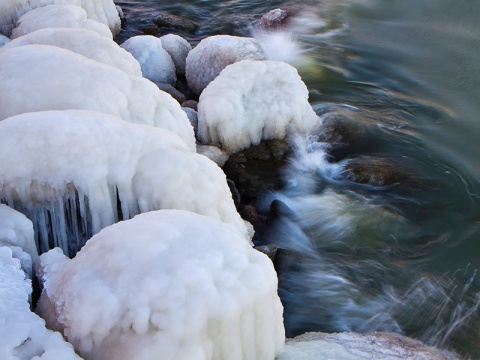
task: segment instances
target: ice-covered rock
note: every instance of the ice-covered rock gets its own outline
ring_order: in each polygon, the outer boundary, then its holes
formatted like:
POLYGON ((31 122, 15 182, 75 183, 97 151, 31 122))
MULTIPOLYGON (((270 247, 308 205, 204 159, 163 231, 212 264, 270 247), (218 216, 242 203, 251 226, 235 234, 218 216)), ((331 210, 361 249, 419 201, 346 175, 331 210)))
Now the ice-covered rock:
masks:
POLYGON ((226 162, 229 158, 229 155, 225 152, 219 148, 215 146, 205 145, 197 145, 197 153, 201 154, 207 157, 218 165, 218 166, 223 167, 226 162))
POLYGON ((10 39, 7 37, 1 34, 0 35, 0 48, 4 47, 4 46, 10 42, 10 39))
POLYGON ((262 140, 283 139, 294 132, 308 133, 318 126, 320 121, 308 101, 308 90, 298 74, 296 69, 284 62, 244 60, 226 67, 215 80, 211 82, 201 95, 198 106, 199 127, 198 136, 202 142, 217 145, 229 153, 234 153, 250 146, 259 144, 262 140))
POLYGON ((150 35, 139 35, 130 38, 121 45, 121 47, 131 53, 136 60, 140 63, 141 69, 144 77, 154 82, 167 83, 172 85, 176 83, 175 67, 174 63, 168 52, 162 47, 162 42, 160 39, 150 35))
POLYGON ((0 359, 37 360, 82 360, 79 356, 75 354, 73 347, 63 339, 62 334, 45 329, 45 321, 30 311, 29 297, 32 291, 30 280, 25 278, 25 273, 21 270, 19 260, 12 257, 12 250, 7 247, 0 246, 0 359))
POLYGON ((48 6, 36 8, 28 12, 21 16, 12 32, 11 38, 13 39, 43 28, 80 28, 92 30, 112 40, 112 34, 108 27, 101 23, 87 18, 87 13, 82 7, 71 5, 48 5, 48 6))
POLYGON ((90 239, 74 259, 69 260, 54 250, 40 256, 44 274, 44 289, 37 310, 51 328, 60 330, 85 359, 162 359, 166 360, 225 359, 273 360, 283 347, 284 335, 281 304, 276 292, 277 280, 271 261, 263 254, 251 248, 234 227, 207 217, 180 210, 163 210, 141 214, 130 220, 112 225, 90 239))
POLYGON ((15 116, 0 122, 0 152, 5 160, 0 171, 0 197, 6 200, 7 204, 27 215, 34 223, 41 252, 48 250, 48 239, 68 253, 73 255, 88 237, 116 221, 130 218, 139 213, 166 208, 175 208, 189 210, 210 216, 233 225, 249 240, 250 230, 236 211, 224 174, 215 164, 203 156, 190 152, 186 144, 174 134, 164 129, 128 123, 110 115, 88 111, 67 110, 30 113, 15 116))
POLYGON ((89 59, 83 56, 61 48, 44 45, 25 45, 0 52, 0 120, 22 113, 47 110, 80 109, 98 111, 115 115, 127 121, 161 127, 172 131, 182 138, 192 151, 195 151, 195 139, 192 127, 185 113, 177 102, 169 95, 161 91, 151 82, 141 77, 132 76, 111 66, 89 59))
POLYGON ((4 204, 0 204, 0 247, 9 247, 13 253, 13 257, 19 259, 21 263, 23 271, 31 278, 32 276, 32 265, 38 257, 38 251, 35 244, 33 226, 31 221, 26 216, 4 204))
POLYGON ((160 38, 163 47, 171 57, 175 65, 176 73, 184 76, 186 67, 186 59, 189 53, 192 49, 191 45, 185 39, 180 36, 173 34, 169 34, 161 37, 160 38))
POLYGON ((392 333, 377 332, 369 334, 345 333, 335 333, 331 334, 321 333, 307 333, 287 341, 284 352, 278 358, 278 360, 315 360, 320 359, 343 360, 365 360, 369 359, 382 360, 457 360, 459 359, 455 354, 425 345, 419 341, 396 334, 392 333))
POLYGON ((2 0, 0 3, 0 32, 9 37, 17 21, 23 14, 33 9, 50 5, 74 5, 82 7, 87 13, 88 18, 96 21, 108 26, 113 34, 115 34, 120 31, 120 19, 113 0, 2 0))
POLYGON ((254 60, 265 60, 266 56, 260 44, 256 39, 252 38, 223 35, 218 35, 203 39, 188 55, 186 61, 186 76, 189 86, 195 93, 200 94, 212 80, 216 78, 225 67, 236 62, 247 59, 254 60))
POLYGON ((87 29, 73 28, 45 28, 27 34, 15 39, 6 45, 2 50, 5 50, 20 46, 36 44, 57 46, 74 52, 99 62, 113 66, 133 76, 142 76, 141 68, 137 60, 128 52, 123 49, 112 40, 93 31, 87 29))

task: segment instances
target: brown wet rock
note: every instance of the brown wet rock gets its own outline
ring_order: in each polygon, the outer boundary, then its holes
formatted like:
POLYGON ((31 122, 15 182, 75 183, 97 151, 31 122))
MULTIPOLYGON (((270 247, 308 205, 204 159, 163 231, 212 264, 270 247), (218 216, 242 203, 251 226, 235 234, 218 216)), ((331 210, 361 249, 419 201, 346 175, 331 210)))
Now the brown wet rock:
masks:
POLYGON ((146 24, 141 26, 140 25, 139 29, 142 33, 146 35, 150 35, 154 36, 158 34, 160 32, 160 28, 154 24, 146 24))
POLYGON ((164 13, 163 12, 157 14, 153 22, 159 27, 165 27, 172 28, 183 31, 189 34, 194 33, 198 27, 196 23, 186 18, 180 16, 164 13))

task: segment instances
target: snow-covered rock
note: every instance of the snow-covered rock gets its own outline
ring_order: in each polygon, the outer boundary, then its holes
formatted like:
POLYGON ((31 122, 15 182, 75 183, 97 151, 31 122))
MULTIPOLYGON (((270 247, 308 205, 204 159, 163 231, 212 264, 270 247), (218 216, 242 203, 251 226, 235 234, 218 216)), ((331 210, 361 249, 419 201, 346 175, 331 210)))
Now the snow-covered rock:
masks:
POLYGON ((189 53, 192 49, 191 45, 185 39, 180 36, 173 34, 168 34, 160 38, 163 47, 171 57, 175 65, 176 73, 181 75, 185 75, 186 63, 186 59, 189 53))
POLYGON ((10 39, 7 37, 1 34, 0 35, 0 48, 4 47, 4 46, 10 42, 10 39))
POLYGON ((0 247, 7 247, 11 249, 13 253, 13 257, 19 259, 21 263, 23 271, 31 278, 32 276, 32 264, 38 259, 38 251, 35 244, 33 226, 31 221, 26 216, 4 204, 0 204, 0 247))
POLYGON ((32 291, 30 280, 25 278, 25 273, 21 270, 19 260, 12 257, 12 250, 7 247, 0 246, 0 359, 37 360, 82 360, 79 356, 75 354, 73 347, 63 339, 62 334, 45 329, 45 321, 30 311, 29 299, 32 291))
POLYGON ((287 341, 284 352, 278 357, 278 360, 315 360, 320 359, 343 360, 365 360, 369 359, 382 360, 457 360, 459 359, 455 354, 425 345, 419 341, 396 334, 380 332, 368 334, 346 333, 335 333, 331 334, 321 333, 307 333, 287 341))
POLYGON ((82 356, 89 360, 102 359, 130 360, 143 359, 183 360, 199 359, 260 360, 274 359, 283 347, 284 335, 281 304, 276 292, 277 280, 271 261, 263 254, 251 248, 234 227, 207 217, 179 210, 163 210, 141 214, 128 221, 121 222, 104 229, 89 240, 83 249, 70 261, 54 249, 40 257, 43 269, 44 289, 37 310, 51 328, 60 330, 82 356))
POLYGON ((266 60, 265 54, 260 44, 256 39, 252 38, 223 35, 216 35, 204 39, 192 50, 189 53, 186 60, 186 75, 187 81, 190 87, 195 93, 200 94, 212 80, 216 78, 225 67, 236 62, 247 59, 254 60, 266 60))
POLYGON ((197 145, 197 153, 201 154, 207 157, 218 165, 218 166, 223 167, 226 162, 229 159, 229 155, 225 152, 219 148, 215 146, 205 145, 199 145, 201 144, 197 145))
POLYGON ((103 228, 121 219, 128 219, 139 213, 166 208, 184 209, 203 214, 234 225, 244 235, 246 243, 251 236, 250 229, 237 213, 224 174, 218 166, 203 156, 190 152, 186 144, 174 134, 164 129, 128 123, 110 115, 88 111, 66 110, 29 113, 15 116, 0 122, 0 152, 5 160, 0 171, 0 197, 6 200, 7 204, 27 215, 34 222, 41 252, 48 250, 48 238, 67 253, 72 254, 81 247, 86 239, 103 228))
POLYGON ((83 56, 61 48, 44 45, 25 45, 0 52, 0 120, 22 113, 47 110, 83 109, 103 112, 117 116, 127 121, 161 127, 172 131, 182 138, 192 151, 195 151, 195 139, 192 127, 185 113, 177 102, 169 95, 161 91, 151 82, 141 77, 132 76, 111 66, 89 59, 83 56))
POLYGON ((82 7, 87 13, 88 18, 96 21, 108 26, 113 34, 115 34, 120 31, 120 19, 113 0, 2 0, 0 3, 0 32, 9 37, 17 21, 23 14, 33 9, 50 5, 74 5, 82 7))
POLYGON ((139 35, 130 38, 121 45, 121 47, 131 53, 136 60, 140 63, 141 69, 144 77, 154 82, 165 83, 174 85, 176 81, 175 66, 173 61, 169 54, 162 46, 162 42, 160 39, 150 35, 139 35))
POLYGON ((3 51, 20 46, 36 44, 57 46, 74 52, 99 62, 113 66, 133 76, 142 76, 141 68, 137 60, 128 52, 123 49, 112 40, 93 31, 85 29, 75 28, 45 28, 27 34, 15 39, 3 47, 3 51))
POLYGON ((21 16, 12 32, 11 38, 13 39, 43 28, 80 28, 92 30, 112 40, 112 34, 108 27, 101 23, 87 18, 87 13, 82 7, 71 5, 48 5, 48 6, 36 8, 28 12, 21 16))
POLYGON ((283 62, 246 60, 227 66, 215 80, 211 82, 201 95, 198 106, 199 127, 197 135, 202 142, 217 145, 229 153, 234 153, 250 146, 259 144, 262 140, 283 139, 294 132, 308 133, 318 126, 320 121, 308 101, 308 90, 298 74, 296 69, 283 62))

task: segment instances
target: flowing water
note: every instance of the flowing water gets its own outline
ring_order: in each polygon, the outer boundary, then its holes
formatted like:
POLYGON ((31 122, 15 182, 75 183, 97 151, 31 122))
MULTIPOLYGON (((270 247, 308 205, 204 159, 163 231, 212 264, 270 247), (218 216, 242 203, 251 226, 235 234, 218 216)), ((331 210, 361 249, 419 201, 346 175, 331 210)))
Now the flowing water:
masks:
MULTIPOLYGON (((480 359, 480 316, 479 305, 480 275, 475 274, 480 265, 480 21, 480 2, 473 0, 358 0, 354 1, 307 1, 308 15, 296 24, 292 35, 272 44, 274 51, 296 51, 297 66, 310 91, 311 104, 326 123, 340 119, 353 130, 354 146, 333 146, 322 143, 321 138, 291 139, 296 151, 282 172, 285 186, 277 192, 266 194, 260 207, 267 209, 274 204, 278 216, 266 233, 264 241, 276 243, 287 255, 280 278, 280 294, 285 307, 285 325, 289 336, 308 331, 366 331, 384 330, 404 333, 432 344, 456 350, 465 358, 480 359), (366 165, 367 173, 386 168, 392 181, 351 182, 345 175, 352 158, 366 165)), ((128 20, 121 38, 136 34, 135 26, 147 21, 159 10, 186 17, 201 24, 196 33, 186 37, 194 44, 204 37, 213 34, 250 35, 262 14, 276 7, 294 3, 286 1, 235 0, 220 2, 209 0, 126 0, 117 2, 124 10, 128 20)))

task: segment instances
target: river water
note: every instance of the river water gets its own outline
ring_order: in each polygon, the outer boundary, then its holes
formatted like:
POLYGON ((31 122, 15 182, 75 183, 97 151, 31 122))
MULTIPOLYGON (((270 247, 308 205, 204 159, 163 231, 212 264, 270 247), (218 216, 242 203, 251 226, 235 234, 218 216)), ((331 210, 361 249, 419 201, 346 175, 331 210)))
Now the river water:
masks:
MULTIPOLYGON (((297 151, 282 172, 285 186, 277 192, 266 194, 260 207, 268 208, 275 200, 278 216, 265 235, 265 241, 275 243, 288 251, 288 271, 281 275, 279 291, 285 307, 285 325, 289 336, 308 331, 367 331, 384 330, 404 333, 434 345, 456 350, 465 358, 480 359, 480 322, 479 304, 480 275, 475 274, 480 265, 480 21, 480 2, 472 0, 358 0, 354 1, 302 1, 309 15, 296 25, 293 36, 299 49, 296 65, 310 92, 311 103, 325 122, 340 119, 353 127, 354 145, 329 147, 314 138, 291 140, 297 151), (344 176, 350 159, 376 164, 396 174, 390 183, 354 183, 344 176)), ((233 0, 220 2, 209 0, 126 0, 117 2, 134 22, 127 22, 124 37, 135 34, 135 26, 149 19, 159 10, 186 17, 200 24, 198 32, 186 38, 194 44, 204 37, 213 34, 249 35, 262 14, 278 6, 294 4, 288 1, 233 0)), ((286 42, 274 45, 277 50, 288 48, 286 42)))

